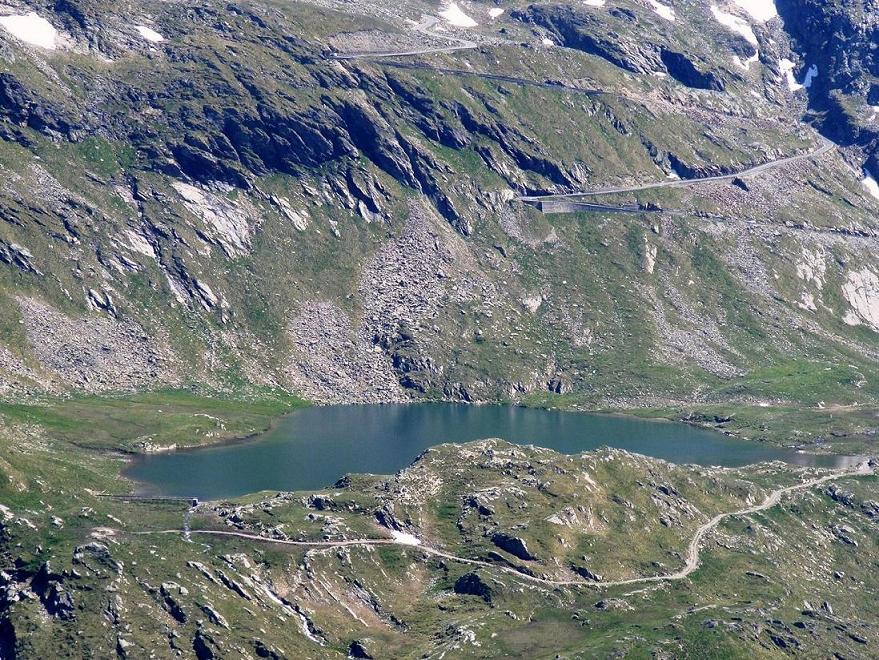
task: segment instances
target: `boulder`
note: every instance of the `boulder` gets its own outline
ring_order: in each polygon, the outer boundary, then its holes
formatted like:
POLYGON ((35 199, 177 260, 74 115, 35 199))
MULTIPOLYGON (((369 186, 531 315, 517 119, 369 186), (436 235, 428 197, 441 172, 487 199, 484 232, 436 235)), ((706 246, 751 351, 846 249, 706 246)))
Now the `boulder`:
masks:
POLYGON ((529 550, 525 541, 522 539, 503 532, 497 532, 492 537, 492 541, 496 546, 505 551, 522 560, 531 561, 537 559, 529 550))
POLYGON ((454 593, 461 595, 467 595, 478 596, 488 604, 491 604, 494 591, 490 585, 478 574, 474 572, 470 572, 459 577, 454 584, 454 593))

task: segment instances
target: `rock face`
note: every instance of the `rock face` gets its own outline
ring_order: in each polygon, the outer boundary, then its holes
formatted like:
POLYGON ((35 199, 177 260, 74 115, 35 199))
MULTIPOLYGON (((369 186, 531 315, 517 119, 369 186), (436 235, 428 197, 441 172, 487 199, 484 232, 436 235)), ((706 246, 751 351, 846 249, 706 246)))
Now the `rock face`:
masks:
POLYGON ((62 620, 69 620, 74 618, 76 614, 76 607, 71 593, 65 589, 63 576, 53 573, 48 563, 44 563, 30 584, 33 590, 38 596, 44 608, 49 615, 62 620))
MULTIPOLYGON (((619 67, 635 73, 647 73, 661 68, 658 53, 647 44, 630 43, 615 39, 612 35, 604 34, 599 22, 587 11, 567 5, 554 4, 542 5, 531 5, 525 10, 516 10, 510 13, 512 18, 539 26, 546 29, 553 34, 561 45, 600 57, 619 67)), ((624 9, 616 9, 613 18, 621 24, 635 25, 636 20, 634 14, 624 9)))
POLYGON ((571 569, 579 575, 589 580, 593 581, 598 582, 602 581, 602 576, 592 571, 588 568, 584 566, 573 566, 571 569))
POLYGON ((492 604, 493 589, 478 573, 468 573, 458 578, 454 585, 454 592, 458 594, 478 596, 484 600, 487 604, 492 604))
POLYGON ((879 86, 874 82, 879 74, 879 61, 875 57, 874 46, 879 38, 879 20, 873 0, 864 0, 848 3, 813 0, 778 0, 776 6, 784 21, 785 29, 792 37, 794 50, 802 55, 803 69, 812 66, 817 67, 817 75, 808 91, 810 104, 823 131, 832 139, 844 144, 857 144, 865 150, 867 167, 872 171, 879 169, 879 131, 871 119, 872 111, 870 107, 879 103, 879 86))
POLYGON ((35 275, 41 275, 40 271, 33 265, 32 261, 33 257, 27 249, 14 243, 6 243, 0 240, 0 262, 16 267, 24 273, 31 273, 35 275))
MULTIPOLYGON (((13 125, 25 126, 41 133, 50 134, 56 134, 66 137, 76 126, 63 117, 61 112, 48 101, 40 97, 25 87, 13 73, 0 73, 0 116, 13 125)), ((22 135, 19 140, 28 142, 22 135)), ((7 129, 13 134, 15 129, 7 129)))
POLYGON ((522 560, 531 561, 537 559, 529 550, 525 541, 518 537, 503 532, 499 532, 492 535, 491 540, 496 546, 505 551, 522 560))
POLYGON ((634 73, 650 73, 663 70, 683 84, 693 88, 723 91, 725 87, 723 80, 716 72, 703 70, 686 54, 639 38, 635 35, 628 39, 628 33, 636 29, 637 20, 635 15, 627 9, 617 8, 610 11, 609 22, 619 30, 608 32, 606 27, 588 10, 560 4, 530 5, 526 10, 516 10, 511 13, 512 18, 546 29, 561 45, 600 57, 618 67, 634 73))
MULTIPOLYGON (((0 139, 5 143, 0 198, 0 392, 137 390, 189 382, 222 388, 255 385, 290 389, 319 402, 431 399, 515 401, 563 396, 591 407, 663 406, 693 398, 741 403, 755 397, 748 375, 772 360, 810 362, 818 345, 861 372, 876 358, 874 299, 876 199, 858 185, 845 163, 869 163, 873 111, 853 101, 879 97, 873 78, 874 17, 862 3, 781 2, 783 20, 757 21, 729 3, 737 30, 721 23, 709 5, 678 11, 674 21, 649 4, 597 7, 574 3, 526 4, 466 29, 479 48, 424 58, 339 59, 330 53, 346 44, 461 45, 450 32, 409 24, 404 6, 361 6, 396 28, 379 29, 362 16, 316 0, 307 4, 321 30, 311 31, 293 7, 259 0, 244 7, 208 1, 160 3, 149 19, 132 17, 120 4, 62 1, 37 13, 59 32, 58 48, 45 52, 0 31, 4 60, 18 63, 0 76, 0 139), (704 183, 679 198, 644 189, 609 219, 600 207, 557 202, 558 222, 518 199, 523 195, 612 188, 741 170, 820 147, 801 117, 806 94, 829 130, 841 126, 851 152, 798 161, 727 183, 704 183), (818 247, 843 266, 818 280, 790 277, 801 248, 818 247), (825 58, 809 92, 790 90, 778 62, 796 58, 796 81, 812 56, 825 58), (147 40, 131 21, 151 24, 147 40), (648 212, 652 233, 640 232, 648 212)), ((826 393, 809 392, 805 401, 826 400, 826 393)))
POLYGON ((685 54, 662 48, 660 52, 660 58, 670 75, 683 84, 691 87, 716 91, 723 91, 725 87, 723 81, 715 73, 708 71, 701 71, 685 54))
POLYGON ((161 584, 160 592, 163 602, 165 608, 172 617, 181 623, 186 623, 188 618, 187 614, 178 600, 179 596, 188 593, 185 588, 176 583, 169 582, 161 584))

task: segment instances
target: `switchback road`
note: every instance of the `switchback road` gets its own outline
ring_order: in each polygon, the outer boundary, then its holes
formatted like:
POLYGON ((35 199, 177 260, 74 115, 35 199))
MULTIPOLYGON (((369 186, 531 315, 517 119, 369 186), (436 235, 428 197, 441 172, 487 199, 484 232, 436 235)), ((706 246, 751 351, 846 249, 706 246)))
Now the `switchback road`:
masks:
MULTIPOLYGON (((874 469, 865 461, 854 469, 833 472, 823 476, 772 491, 757 505, 716 515, 697 529, 688 545, 685 564, 680 570, 667 574, 601 582, 582 579, 558 580, 530 575, 509 567, 481 560, 460 557, 423 544, 420 540, 407 534, 400 534, 395 538, 369 538, 345 540, 311 541, 300 541, 277 539, 241 532, 222 530, 190 530, 188 534, 234 537, 256 542, 303 547, 316 547, 387 546, 393 545, 411 547, 425 554, 456 562, 511 574, 520 579, 552 587, 583 587, 602 588, 657 582, 683 580, 699 568, 702 543, 705 536, 727 518, 754 514, 775 507, 784 496, 822 484, 832 480, 852 476, 874 475, 874 469)), ((179 529, 133 532, 138 535, 159 534, 181 534, 179 529)))

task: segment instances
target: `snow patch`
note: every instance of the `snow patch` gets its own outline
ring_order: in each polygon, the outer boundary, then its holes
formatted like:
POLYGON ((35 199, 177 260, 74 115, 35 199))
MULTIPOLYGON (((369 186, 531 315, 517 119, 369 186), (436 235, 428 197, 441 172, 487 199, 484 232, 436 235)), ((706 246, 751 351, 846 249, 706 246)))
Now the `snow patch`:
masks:
POLYGON ((152 43, 159 43, 165 40, 163 35, 148 27, 138 25, 134 26, 135 30, 146 40, 152 43))
POLYGON ((470 17, 460 8, 456 2, 452 2, 439 14, 451 24, 457 27, 469 28, 478 26, 477 22, 470 17))
POLYGON ((23 15, 11 15, 0 17, 0 26, 17 38, 29 44, 50 50, 56 50, 57 31, 48 21, 34 12, 23 15))
POLYGON ((789 58, 784 58, 779 61, 779 69, 786 79, 789 91, 794 92, 803 89, 803 85, 797 83, 793 73, 795 65, 789 58))
MULTIPOLYGON (((743 61, 736 55, 733 56, 733 60, 735 64, 744 70, 749 70, 751 64, 759 60, 759 53, 755 53, 753 56, 743 61)), ((759 98, 759 94, 751 93, 757 98, 759 98)))
POLYGON ((542 40, 542 45, 547 47, 551 47, 555 45, 555 44, 551 39, 544 37, 542 40))
POLYGON ((777 16, 778 14, 774 0, 734 0, 734 3, 749 14, 755 20, 761 22, 765 22, 777 16))
POLYGON ((506 11, 502 8, 496 8, 490 8, 488 12, 490 18, 495 19, 502 15, 506 11))
POLYGON ((758 40, 750 24, 745 20, 740 17, 724 11, 715 5, 711 5, 711 11, 715 19, 724 26, 733 32, 741 36, 752 45, 755 47, 755 54, 744 61, 737 55, 733 55, 733 60, 736 65, 745 70, 749 70, 751 64, 759 60, 758 40))
POLYGON ((675 21, 675 14, 674 10, 671 6, 661 3, 656 0, 648 0, 654 12, 666 20, 673 22, 675 21))
POLYGON ((879 333, 879 276, 872 270, 867 267, 861 270, 849 273, 847 282, 842 286, 842 294, 852 309, 844 316, 843 321, 849 325, 859 325, 863 322, 879 333))
POLYGON ((396 543, 407 545, 416 546, 421 545, 421 540, 414 535, 396 530, 390 530, 393 538, 396 543))
POLYGON ((602 7, 606 4, 606 0, 583 0, 583 4, 593 7, 602 7))
POLYGON ((711 5, 711 11, 715 19, 727 28, 743 37, 750 43, 756 47, 759 44, 757 38, 750 24, 746 21, 739 17, 721 10, 717 6, 711 5))
POLYGON ((874 198, 879 199, 879 184, 868 169, 864 168, 863 172, 864 176, 862 180, 862 184, 865 190, 871 194, 874 198))

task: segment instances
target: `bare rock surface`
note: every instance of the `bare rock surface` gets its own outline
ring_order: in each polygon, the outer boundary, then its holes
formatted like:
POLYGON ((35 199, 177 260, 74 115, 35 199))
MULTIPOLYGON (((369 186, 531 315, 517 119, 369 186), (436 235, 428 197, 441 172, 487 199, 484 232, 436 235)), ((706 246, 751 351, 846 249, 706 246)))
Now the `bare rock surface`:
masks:
POLYGON ((335 304, 324 300, 303 304, 288 328, 294 353, 288 365, 288 374, 293 386, 313 400, 326 403, 356 402, 360 403, 398 401, 404 400, 405 396, 389 361, 383 352, 358 332, 349 315, 335 304))

